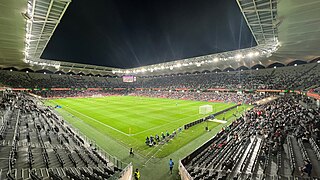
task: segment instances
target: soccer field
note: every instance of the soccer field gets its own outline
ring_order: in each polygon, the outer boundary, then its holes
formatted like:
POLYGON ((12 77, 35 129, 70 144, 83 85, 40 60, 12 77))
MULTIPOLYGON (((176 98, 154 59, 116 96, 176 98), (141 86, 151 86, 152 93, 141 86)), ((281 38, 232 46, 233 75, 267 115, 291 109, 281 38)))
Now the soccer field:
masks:
MULTIPOLYGON (((151 135, 155 136, 167 131, 171 134, 175 130, 187 123, 191 122, 205 116, 199 114, 199 106, 208 104, 213 105, 213 111, 217 112, 232 106, 235 104, 229 103, 214 103, 185 100, 176 100, 160 98, 155 98, 128 96, 108 96, 110 97, 86 98, 68 98, 49 100, 50 105, 59 105, 63 108, 57 110, 67 121, 87 136, 94 139, 98 145, 109 143, 104 141, 104 136, 111 137, 128 148, 132 147, 137 152, 145 156, 155 155, 157 157, 164 157, 173 152, 205 133, 204 128, 206 122, 177 134, 177 137, 162 147, 149 147, 145 145, 145 141, 146 137, 151 135), (153 148, 161 148, 161 151, 156 154, 151 154, 153 148)), ((208 125, 211 129, 220 124, 213 122, 209 122, 208 125)))

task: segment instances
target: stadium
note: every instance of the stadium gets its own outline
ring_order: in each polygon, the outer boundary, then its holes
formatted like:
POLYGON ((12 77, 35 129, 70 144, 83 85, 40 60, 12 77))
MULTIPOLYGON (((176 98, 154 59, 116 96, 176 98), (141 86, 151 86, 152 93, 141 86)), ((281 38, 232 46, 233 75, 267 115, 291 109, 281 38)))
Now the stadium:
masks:
POLYGON ((0 0, 0 179, 107 180, 162 180, 267 179, 320 179, 320 0, 204 0, 198 1, 186 0, 142 1, 122 0, 0 0))

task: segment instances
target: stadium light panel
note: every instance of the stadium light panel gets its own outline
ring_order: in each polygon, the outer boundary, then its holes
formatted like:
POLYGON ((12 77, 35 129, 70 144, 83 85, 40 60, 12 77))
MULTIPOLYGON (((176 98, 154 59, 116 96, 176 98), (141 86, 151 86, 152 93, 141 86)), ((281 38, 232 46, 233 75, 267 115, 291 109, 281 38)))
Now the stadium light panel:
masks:
POLYGON ((46 72, 45 72, 42 74, 46 74, 46 72))
POLYGON ((274 66, 274 70, 275 69, 278 67, 274 66))
POLYGON ((236 57, 238 59, 242 58, 242 54, 237 54, 236 57))
POLYGON ((26 73, 29 73, 29 71, 26 71, 26 73))
POLYGON ((259 70, 259 68, 256 68, 256 70, 259 70))
POLYGON ((240 70, 243 71, 243 69, 240 70))
POLYGON ((318 60, 317 63, 320 63, 320 60, 318 60))
POLYGON ((297 64, 294 64, 294 66, 297 66, 297 64))
POLYGON ((14 70, 10 69, 11 72, 14 70))
POLYGON ((61 73, 58 74, 61 75, 61 73))

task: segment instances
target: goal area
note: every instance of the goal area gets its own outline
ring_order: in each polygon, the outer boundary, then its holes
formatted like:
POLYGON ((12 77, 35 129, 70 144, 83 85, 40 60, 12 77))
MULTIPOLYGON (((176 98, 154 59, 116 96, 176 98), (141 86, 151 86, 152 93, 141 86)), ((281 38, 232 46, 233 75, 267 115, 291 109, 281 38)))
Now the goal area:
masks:
POLYGON ((213 108, 212 105, 202 105, 204 106, 199 106, 199 114, 204 114, 202 115, 208 114, 212 112, 213 112, 213 108))

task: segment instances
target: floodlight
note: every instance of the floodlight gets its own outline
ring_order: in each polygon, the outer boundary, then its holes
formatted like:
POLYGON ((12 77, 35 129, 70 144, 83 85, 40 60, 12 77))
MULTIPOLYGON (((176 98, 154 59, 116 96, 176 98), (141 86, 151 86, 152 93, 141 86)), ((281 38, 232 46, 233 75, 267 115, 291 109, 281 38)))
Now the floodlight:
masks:
POLYGON ((238 59, 242 58, 242 54, 237 54, 236 57, 238 59))

